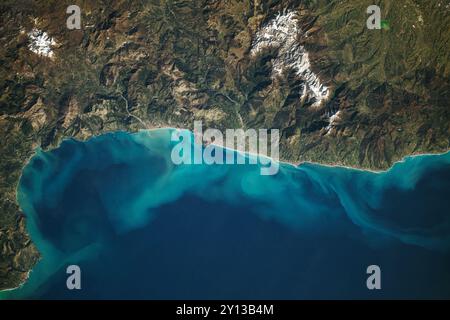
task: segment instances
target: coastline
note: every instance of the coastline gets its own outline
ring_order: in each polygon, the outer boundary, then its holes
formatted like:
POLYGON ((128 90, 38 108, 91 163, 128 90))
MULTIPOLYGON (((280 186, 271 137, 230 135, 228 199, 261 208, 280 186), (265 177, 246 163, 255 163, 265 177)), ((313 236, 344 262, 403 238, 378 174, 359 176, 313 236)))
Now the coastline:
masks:
MULTIPOLYGON (((0 300, 2 300, 1 298, 1 294, 3 293, 12 291, 17 290, 24 286, 29 279, 31 274, 34 269, 34 267, 29 270, 28 271, 25 279, 17 286, 13 288, 9 288, 1 290, 0 291, 0 300)), ((40 257, 39 260, 41 259, 40 257)))
MULTIPOLYGON (((341 163, 325 163, 314 161, 302 161, 296 162, 280 159, 276 160, 266 155, 237 149, 229 148, 224 145, 211 142, 210 144, 224 148, 222 149, 241 153, 241 154, 254 156, 256 157, 261 156, 277 162, 280 164, 287 165, 297 168, 303 164, 310 164, 333 168, 341 168, 374 173, 378 174, 387 172, 398 163, 403 163, 408 157, 443 155, 450 152, 450 147, 443 151, 431 152, 416 152, 402 156, 400 160, 394 161, 390 166, 385 169, 374 169, 363 167, 340 164, 341 163)), ((85 138, 81 138, 72 136, 63 137, 56 145, 49 148, 43 149, 38 146, 34 150, 34 151, 28 160, 24 163, 23 167, 25 167, 34 155, 38 148, 45 152, 53 150, 59 147, 62 142, 68 140, 72 140, 80 142, 84 142, 103 135, 118 132, 122 132, 131 134, 138 133, 142 131, 146 131, 150 132, 160 130, 187 130, 193 134, 192 130, 184 127, 162 126, 147 126, 149 127, 135 130, 118 130, 104 131, 89 136, 85 138)))
MULTIPOLYGON (((402 156, 400 160, 394 161, 387 169, 372 169, 364 167, 346 165, 337 163, 325 163, 313 161, 306 161, 294 162, 282 159, 276 160, 266 155, 237 149, 229 148, 224 145, 211 142, 210 145, 214 145, 223 148, 224 150, 228 150, 240 153, 245 155, 258 156, 264 157, 277 162, 280 164, 287 165, 297 168, 303 164, 309 164, 333 168, 341 168, 374 173, 378 174, 387 172, 398 163, 403 163, 407 158, 423 156, 436 156, 443 155, 450 152, 450 147, 444 151, 431 152, 416 152, 402 156)), ((131 134, 138 133, 142 131, 149 132, 160 130, 187 130, 193 134, 193 131, 187 128, 167 126, 154 126, 149 128, 134 130, 136 131, 120 130, 106 131, 90 136, 85 139, 81 139, 76 137, 65 137, 54 147, 42 150, 46 152, 58 148, 61 143, 66 140, 73 140, 83 142, 102 135, 118 132, 130 133, 131 134)))
MULTIPOLYGON (((341 168, 374 173, 378 174, 387 172, 392 169, 395 165, 405 162, 407 158, 426 156, 436 156, 443 155, 450 152, 450 148, 443 152, 429 153, 416 153, 403 156, 400 160, 395 162, 388 168, 384 170, 375 170, 363 168, 348 166, 337 164, 327 164, 309 161, 304 161, 297 163, 290 162, 285 160, 276 160, 266 155, 257 153, 253 153, 236 149, 228 148, 220 144, 215 144, 213 141, 212 144, 221 148, 242 154, 246 157, 251 156, 260 156, 265 157, 282 165, 298 168, 303 164, 309 164, 333 168, 341 168)), ((157 126, 149 128, 134 130, 116 130, 101 132, 85 138, 69 137, 64 137, 55 145, 45 149, 43 149, 39 146, 35 146, 28 159, 23 164, 19 178, 15 189, 16 195, 16 202, 19 207, 20 211, 23 211, 18 200, 19 184, 23 174, 23 170, 29 163, 36 153, 40 151, 48 152, 57 148, 66 140, 71 140, 83 142, 108 134, 113 134, 119 132, 134 134, 141 132, 147 132, 149 133, 160 130, 186 130, 194 134, 190 129, 166 126, 157 126)), ((25 279, 17 286, 13 288, 8 288, 0 290, 0 294, 4 292, 13 291, 21 288, 29 279, 31 273, 39 261, 44 258, 36 247, 39 256, 36 262, 32 268, 28 270, 25 279)), ((33 240, 30 236, 27 227, 26 234, 31 238, 31 245, 35 246, 33 240)), ((25 215, 26 219, 29 218, 25 215)))
POLYGON ((398 164, 405 162, 407 158, 412 158, 424 156, 439 156, 444 155, 450 152, 450 149, 445 150, 447 151, 432 153, 415 153, 403 156, 400 160, 393 162, 392 165, 385 169, 376 170, 357 167, 348 166, 339 164, 325 164, 316 162, 306 161, 300 162, 297 164, 292 164, 297 167, 303 164, 309 164, 333 168, 342 168, 346 169, 359 171, 368 172, 376 174, 380 174, 385 173, 389 171, 398 164))

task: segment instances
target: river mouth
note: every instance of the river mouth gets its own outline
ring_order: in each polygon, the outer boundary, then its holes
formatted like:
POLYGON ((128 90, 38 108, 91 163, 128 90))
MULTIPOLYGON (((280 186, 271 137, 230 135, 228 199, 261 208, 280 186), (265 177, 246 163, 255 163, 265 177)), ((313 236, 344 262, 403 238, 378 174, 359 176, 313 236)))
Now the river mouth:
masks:
POLYGON ((360 170, 304 164, 297 168, 281 164, 280 171, 276 176, 261 176, 257 165, 173 165, 170 158, 172 128, 134 133, 119 132, 107 134, 82 142, 67 140, 58 148, 48 152, 39 151, 24 169, 18 192, 19 202, 28 219, 28 231, 43 257, 31 273, 29 281, 19 289, 2 293, 2 297, 13 298, 70 299, 206 299, 423 298, 450 298, 450 216, 447 211, 450 204, 450 154, 414 157, 397 164, 389 171, 377 174, 360 170), (68 290, 66 286, 66 267, 75 264, 82 270, 82 290, 68 290), (382 274, 382 290, 367 290, 367 266, 379 264, 382 274))

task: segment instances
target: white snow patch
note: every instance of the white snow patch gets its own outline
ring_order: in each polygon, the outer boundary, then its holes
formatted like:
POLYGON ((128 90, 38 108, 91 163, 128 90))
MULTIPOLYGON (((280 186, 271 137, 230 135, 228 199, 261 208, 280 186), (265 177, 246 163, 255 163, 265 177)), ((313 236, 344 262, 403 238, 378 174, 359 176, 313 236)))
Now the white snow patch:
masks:
POLYGON ((37 29, 33 29, 32 31, 28 33, 28 36, 30 40, 29 47, 30 50, 36 54, 48 57, 53 57, 53 52, 51 47, 57 43, 52 39, 54 38, 49 37, 47 33, 43 31, 41 31, 37 29))
POLYGON ((329 117, 329 123, 327 127, 326 126, 327 134, 333 126, 340 120, 340 115, 341 111, 339 109, 337 112, 329 117))
POLYGON ((260 30, 257 33, 250 53, 254 56, 267 48, 274 48, 278 49, 278 53, 273 62, 273 77, 281 75, 285 69, 292 69, 296 70, 297 75, 303 78, 305 82, 305 87, 303 91, 302 99, 307 98, 314 98, 314 105, 320 104, 323 100, 328 98, 329 89, 323 85, 317 75, 312 72, 309 58, 305 48, 298 43, 297 39, 300 31, 298 25, 298 17, 294 11, 280 13, 260 30))

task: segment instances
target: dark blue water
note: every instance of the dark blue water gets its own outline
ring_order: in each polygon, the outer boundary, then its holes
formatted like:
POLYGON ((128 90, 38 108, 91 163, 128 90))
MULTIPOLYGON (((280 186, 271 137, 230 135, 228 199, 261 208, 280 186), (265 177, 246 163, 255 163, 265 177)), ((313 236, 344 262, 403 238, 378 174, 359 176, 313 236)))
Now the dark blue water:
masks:
POLYGON ((226 299, 369 298, 450 298, 450 154, 408 158, 387 172, 378 174, 362 171, 305 164, 297 168, 283 164, 276 176, 261 176, 259 168, 253 165, 194 165, 174 166, 170 159, 170 129, 133 134, 115 133, 94 138, 86 142, 66 141, 57 149, 50 152, 38 152, 24 170, 18 193, 19 203, 28 217, 28 229, 43 258, 32 272, 29 280, 21 289, 0 293, 1 298, 75 298, 226 299), (71 291, 66 288, 66 266, 77 263, 82 271, 82 291, 71 291), (366 288, 366 267, 373 264, 380 265, 382 289, 373 291, 366 288))

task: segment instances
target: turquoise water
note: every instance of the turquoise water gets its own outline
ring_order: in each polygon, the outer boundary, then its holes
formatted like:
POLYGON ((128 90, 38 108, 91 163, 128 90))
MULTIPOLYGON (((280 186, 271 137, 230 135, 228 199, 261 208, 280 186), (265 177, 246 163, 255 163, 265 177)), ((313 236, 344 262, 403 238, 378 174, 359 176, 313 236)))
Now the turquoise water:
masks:
POLYGON ((107 134, 82 142, 67 140, 58 148, 49 152, 38 151, 24 170, 18 192, 19 203, 28 217, 28 229, 34 242, 42 254, 42 259, 31 273, 29 281, 19 289, 0 293, 0 298, 94 298, 150 298, 154 299, 265 298, 273 299, 322 298, 450 298, 450 154, 410 157, 382 173, 306 164, 296 167, 284 163, 276 176, 262 176, 257 165, 173 165, 169 155, 173 145, 170 141, 171 128, 131 134, 122 132, 107 134), (77 263, 82 271, 82 291, 66 290, 66 266, 77 263), (382 290, 371 291, 366 288, 366 267, 372 264, 380 265, 382 273, 382 290))

